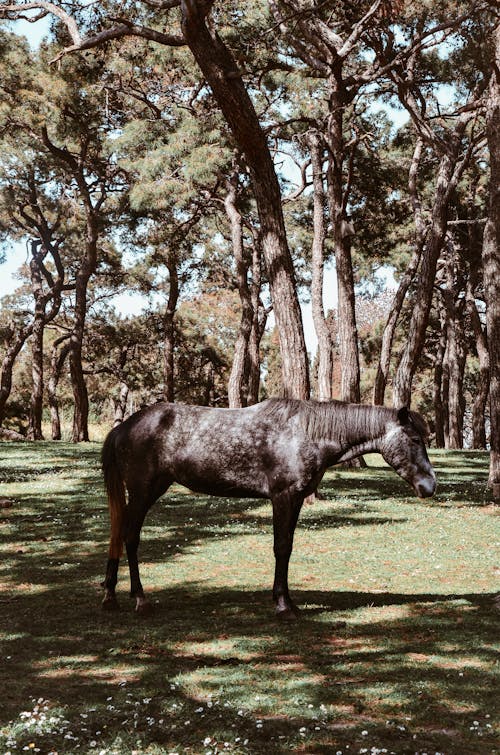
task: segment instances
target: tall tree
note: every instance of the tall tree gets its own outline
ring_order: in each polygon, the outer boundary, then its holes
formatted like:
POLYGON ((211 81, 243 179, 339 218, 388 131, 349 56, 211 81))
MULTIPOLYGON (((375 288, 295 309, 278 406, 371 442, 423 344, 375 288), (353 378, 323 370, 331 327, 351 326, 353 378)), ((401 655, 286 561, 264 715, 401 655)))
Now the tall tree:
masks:
POLYGON ((496 499, 500 499, 500 23, 497 24, 493 37, 493 52, 492 69, 486 101, 486 130, 490 156, 490 181, 489 214, 484 232, 483 247, 483 261, 485 296, 487 307, 487 331, 490 366, 490 413, 491 429, 490 482, 496 499))

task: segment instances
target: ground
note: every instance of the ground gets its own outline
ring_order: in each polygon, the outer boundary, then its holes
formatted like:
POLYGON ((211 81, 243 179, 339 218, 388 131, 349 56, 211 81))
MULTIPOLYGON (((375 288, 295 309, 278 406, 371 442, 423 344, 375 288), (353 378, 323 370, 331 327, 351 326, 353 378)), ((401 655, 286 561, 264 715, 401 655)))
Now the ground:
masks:
POLYGON ((135 616, 123 564, 118 589, 121 611, 109 614, 99 608, 109 525, 99 468, 97 444, 3 443, 0 449, 0 689, 0 752, 83 753, 343 753, 437 753, 478 755, 497 752, 495 667, 498 615, 493 598, 498 585, 498 517, 486 487, 488 460, 486 453, 431 453, 438 477, 438 493, 432 500, 418 501, 409 488, 374 455, 365 470, 331 470, 321 489, 328 499, 305 507, 298 527, 290 571, 290 588, 302 611, 300 621, 286 625, 275 620, 270 596, 273 570, 271 511, 268 502, 198 497, 178 487, 152 510, 145 526, 141 552, 143 582, 156 608, 151 617, 135 616))

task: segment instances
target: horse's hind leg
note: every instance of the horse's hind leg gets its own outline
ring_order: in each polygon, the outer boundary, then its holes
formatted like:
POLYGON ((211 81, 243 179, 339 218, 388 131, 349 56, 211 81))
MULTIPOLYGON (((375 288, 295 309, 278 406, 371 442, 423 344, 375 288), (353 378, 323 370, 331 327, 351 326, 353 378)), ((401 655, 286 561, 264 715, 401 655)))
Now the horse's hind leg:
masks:
POLYGON ((134 495, 129 495, 129 501, 127 513, 127 519, 125 535, 125 542, 130 574, 130 596, 136 599, 136 611, 139 613, 147 613, 151 610, 151 606, 145 597, 143 587, 140 578, 138 559, 138 550, 140 542, 140 535, 146 514, 152 504, 145 504, 144 499, 134 495))
POLYGON ((107 564, 106 575, 102 585, 105 589, 105 593, 102 605, 103 610, 117 610, 119 607, 116 597, 115 589, 116 587, 119 562, 119 558, 113 558, 109 557, 107 564))
POLYGON ((127 510, 127 518, 125 534, 125 542, 130 574, 130 596, 136 599, 135 609, 137 613, 146 614, 150 612, 152 608, 150 602, 146 599, 140 577, 138 559, 138 553, 141 531, 146 514, 153 504, 168 488, 168 484, 153 486, 153 490, 129 491, 129 498, 127 510))

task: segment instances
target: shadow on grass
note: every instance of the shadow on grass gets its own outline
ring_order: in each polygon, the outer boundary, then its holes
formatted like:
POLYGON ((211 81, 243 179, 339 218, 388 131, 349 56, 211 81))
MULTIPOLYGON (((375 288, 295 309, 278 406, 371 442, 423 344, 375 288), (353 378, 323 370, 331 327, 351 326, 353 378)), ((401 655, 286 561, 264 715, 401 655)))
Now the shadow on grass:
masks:
MULTIPOLYGON (((3 470, 18 467, 20 477, 10 477, 3 490, 16 503, 0 515, 0 543, 2 550, 0 611, 1 663, 0 750, 70 753, 96 751, 160 753, 164 752, 321 753, 384 749, 402 754, 428 751, 476 755, 493 752, 492 719, 495 698, 494 647, 497 637, 497 617, 490 594, 443 593, 425 588, 408 592, 296 590, 294 596, 303 610, 299 621, 290 625, 276 622, 268 590, 207 586, 194 552, 188 580, 177 586, 167 582, 151 594, 157 608, 149 619, 137 617, 121 591, 122 609, 114 615, 100 612, 101 580, 107 546, 108 521, 95 447, 33 446, 14 448, 3 470), (29 487, 41 483, 47 475, 46 493, 29 487)), ((168 562, 174 574, 178 554, 189 558, 194 547, 229 538, 263 533, 272 569, 271 514, 269 504, 256 501, 196 497, 174 490, 169 499, 156 506, 148 519, 143 552, 149 562, 168 562)), ((330 499, 343 501, 337 509, 329 501, 306 509, 303 516, 309 530, 404 525, 406 517, 379 512, 374 502, 381 500, 406 501, 409 489, 384 467, 333 473, 324 486, 330 499)), ((472 481, 465 467, 475 462, 475 457, 452 469, 442 460, 443 483, 461 496, 462 484, 472 485, 474 506, 481 502, 472 483, 484 474, 484 454, 472 481)))
POLYGON ((197 583, 158 592, 156 612, 145 622, 126 609, 110 616, 96 609, 97 595, 82 582, 67 586, 52 586, 40 595, 19 595, 2 604, 2 624, 7 635, 2 649, 3 701, 0 720, 20 747, 33 743, 43 752, 112 747, 123 753, 138 746, 183 747, 203 753, 202 742, 229 742, 234 751, 281 753, 300 746, 307 752, 331 752, 330 748, 357 744, 391 748, 397 752, 415 752, 415 735, 422 750, 429 745, 445 752, 489 752, 493 744, 487 724, 494 705, 493 645, 496 629, 489 596, 306 591, 296 597, 305 604, 299 623, 280 625, 271 615, 268 591, 206 590, 197 583), (378 615, 376 607, 397 606, 398 616, 378 615))

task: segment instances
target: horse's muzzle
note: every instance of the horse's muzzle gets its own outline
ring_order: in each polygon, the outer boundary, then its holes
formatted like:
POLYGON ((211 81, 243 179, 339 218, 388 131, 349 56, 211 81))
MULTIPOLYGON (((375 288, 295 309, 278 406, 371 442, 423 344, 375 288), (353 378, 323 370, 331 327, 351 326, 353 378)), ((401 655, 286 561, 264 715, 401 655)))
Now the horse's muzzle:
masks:
POLYGON ((415 490, 419 498, 427 498, 433 496, 436 488, 436 481, 432 478, 428 478, 430 479, 421 480, 414 484, 415 490))

